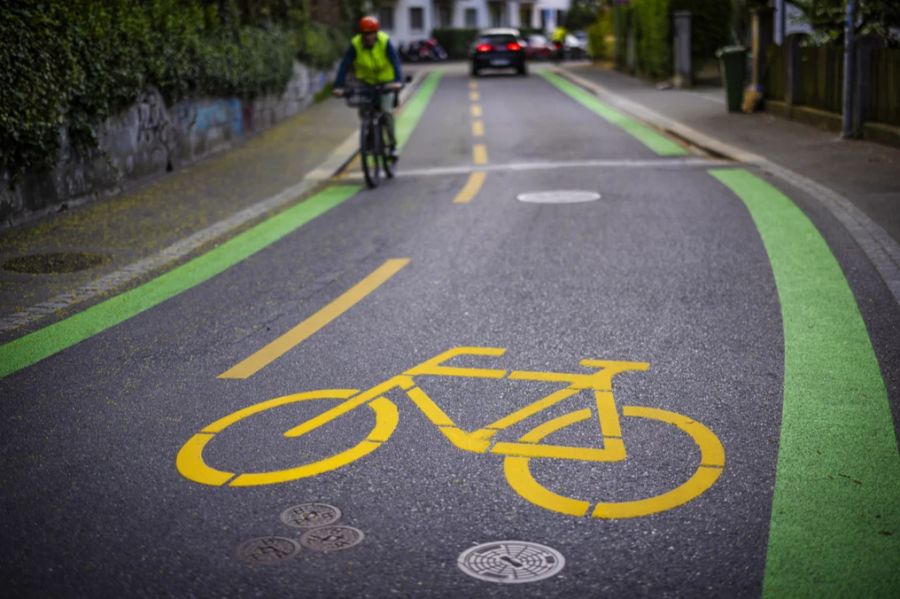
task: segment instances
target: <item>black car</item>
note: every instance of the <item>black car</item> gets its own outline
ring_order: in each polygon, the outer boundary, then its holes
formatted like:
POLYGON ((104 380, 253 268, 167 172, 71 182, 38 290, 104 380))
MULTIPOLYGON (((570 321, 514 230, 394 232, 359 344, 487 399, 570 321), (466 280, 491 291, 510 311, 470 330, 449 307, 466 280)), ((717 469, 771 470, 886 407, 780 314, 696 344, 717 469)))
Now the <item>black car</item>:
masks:
POLYGON ((472 76, 478 76, 483 69, 513 69, 520 75, 527 75, 526 55, 524 45, 520 38, 518 30, 505 28, 483 30, 470 49, 471 71, 472 76))

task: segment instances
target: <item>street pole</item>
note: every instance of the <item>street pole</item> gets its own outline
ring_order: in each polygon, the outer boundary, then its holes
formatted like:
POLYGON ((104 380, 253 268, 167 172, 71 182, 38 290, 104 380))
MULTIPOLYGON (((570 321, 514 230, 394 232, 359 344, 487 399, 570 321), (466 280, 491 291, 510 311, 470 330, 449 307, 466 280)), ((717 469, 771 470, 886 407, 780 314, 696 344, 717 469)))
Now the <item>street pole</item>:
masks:
POLYGON ((853 98, 855 83, 855 70, 856 62, 854 58, 855 45, 854 34, 856 18, 856 0, 847 0, 846 8, 843 71, 843 99, 842 122, 842 138, 856 138, 853 122, 853 98))

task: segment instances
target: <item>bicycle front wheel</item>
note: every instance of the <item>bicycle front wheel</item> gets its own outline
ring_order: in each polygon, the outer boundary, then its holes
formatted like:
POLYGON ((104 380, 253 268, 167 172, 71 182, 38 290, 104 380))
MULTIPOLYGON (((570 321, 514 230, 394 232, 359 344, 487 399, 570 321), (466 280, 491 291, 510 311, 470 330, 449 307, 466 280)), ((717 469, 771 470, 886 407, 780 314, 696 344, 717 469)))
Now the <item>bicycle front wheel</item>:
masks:
POLYGON ((397 407, 385 397, 378 397, 366 403, 375 416, 372 429, 361 439, 349 439, 345 449, 319 459, 304 459, 300 456, 297 464, 283 469, 264 471, 238 472, 216 468, 210 464, 204 454, 204 449, 211 443, 215 443, 218 435, 256 415, 286 405, 310 401, 316 404, 324 403, 317 416, 282 434, 286 437, 293 438, 302 436, 307 432, 294 432, 305 427, 313 430, 338 418, 346 412, 347 402, 359 391, 352 389, 326 389, 295 394, 268 400, 233 413, 208 425, 192 436, 181 448, 176 459, 176 466, 181 475, 196 483, 213 486, 247 487, 274 484, 315 476, 347 466, 375 450, 388 440, 399 421, 397 407))
POLYGON ((366 118, 363 122, 360 131, 360 158, 362 165, 363 174, 367 185, 370 189, 378 186, 380 182, 380 175, 382 159, 381 158, 380 135, 371 118, 366 118))
POLYGON ((379 128, 381 135, 380 145, 382 150, 381 154, 384 173, 387 178, 394 178, 393 168, 394 162, 390 152, 390 149, 385 141, 390 138, 387 133, 387 125, 382 121, 379 128))

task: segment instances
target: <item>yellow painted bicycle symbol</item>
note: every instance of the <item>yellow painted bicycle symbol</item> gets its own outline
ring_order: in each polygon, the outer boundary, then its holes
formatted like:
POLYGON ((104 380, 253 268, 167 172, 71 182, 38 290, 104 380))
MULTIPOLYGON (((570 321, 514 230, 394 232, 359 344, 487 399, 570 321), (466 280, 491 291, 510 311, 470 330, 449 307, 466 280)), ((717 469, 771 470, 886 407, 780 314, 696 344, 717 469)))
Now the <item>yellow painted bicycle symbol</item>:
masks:
POLYGON ((369 454, 388 441, 399 421, 398 407, 384 395, 390 391, 401 389, 454 446, 464 451, 503 455, 504 473, 509 484, 521 497, 542 508, 570 515, 609 519, 644 516, 675 508, 699 496, 714 484, 724 468, 724 449, 716 435, 696 420, 674 412, 644 406, 616 406, 612 388, 613 376, 623 372, 648 370, 649 363, 599 360, 581 360, 580 365, 594 372, 575 373, 504 370, 450 366, 445 363, 461 356, 501 357, 506 349, 485 347, 457 347, 424 362, 367 390, 331 389, 304 392, 268 400, 235 412, 208 425, 189 439, 179 452, 176 461, 179 472, 189 480, 206 485, 240 487, 274 484, 314 476, 346 466, 369 454), (609 463, 625 461, 628 456, 620 422, 622 417, 654 420, 675 427, 693 440, 700 452, 699 464, 691 476, 678 486, 655 496, 626 501, 610 501, 577 499, 557 494, 541 485, 531 473, 530 462, 534 459, 551 459, 609 463), (286 438, 301 437, 365 405, 374 412, 375 422, 368 435, 354 446, 323 459, 276 471, 235 473, 214 468, 203 459, 204 448, 221 432, 254 415, 294 402, 339 400, 339 403, 283 433, 286 438), (476 431, 464 431, 414 382, 417 376, 501 379, 566 384, 562 388, 476 431), (498 434, 584 391, 593 393, 593 406, 569 412, 541 423, 515 441, 497 441, 498 434), (579 447, 544 443, 547 437, 570 426, 596 418, 602 443, 597 447, 579 447))

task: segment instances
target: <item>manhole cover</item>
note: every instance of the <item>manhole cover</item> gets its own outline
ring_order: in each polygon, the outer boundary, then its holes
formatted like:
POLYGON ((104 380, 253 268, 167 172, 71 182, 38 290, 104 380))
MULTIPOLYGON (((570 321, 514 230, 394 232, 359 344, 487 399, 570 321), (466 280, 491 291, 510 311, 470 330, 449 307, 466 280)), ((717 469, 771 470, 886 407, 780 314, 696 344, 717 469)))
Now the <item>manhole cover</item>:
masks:
POLYGON ((292 539, 281 537, 262 537, 246 541, 239 546, 237 552, 239 559, 249 564, 274 564, 283 562, 295 556, 301 549, 298 543, 292 539))
POLYGON ((103 264, 109 261, 108 257, 101 255, 86 253, 49 253, 17 257, 2 263, 2 269, 9 271, 30 274, 58 274, 75 272, 89 269, 103 264))
POLYGON ((549 547, 535 543, 520 541, 500 541, 480 545, 467 549, 458 557, 458 565, 463 572, 481 580, 502 583, 522 583, 538 581, 551 577, 561 571, 565 564, 565 559, 559 552, 549 547))
POLYGON ((360 530, 351 526, 341 525, 334 525, 330 526, 325 526, 309 530, 303 533, 300 538, 300 544, 312 550, 326 552, 346 549, 354 546, 360 543, 364 538, 364 533, 360 530))
POLYGON ((589 202, 599 200, 602 196, 596 192, 564 190, 562 191, 554 191, 527 193, 521 194, 517 196, 517 200, 528 203, 563 204, 589 202))
POLYGON ((281 513, 281 521, 288 525, 300 528, 311 528, 323 526, 335 523, 341 518, 342 514, 339 508, 325 503, 305 503, 288 508, 281 513))

